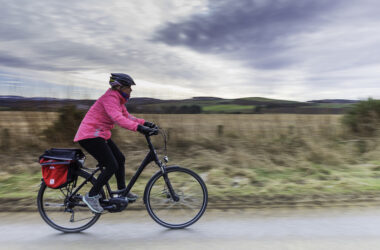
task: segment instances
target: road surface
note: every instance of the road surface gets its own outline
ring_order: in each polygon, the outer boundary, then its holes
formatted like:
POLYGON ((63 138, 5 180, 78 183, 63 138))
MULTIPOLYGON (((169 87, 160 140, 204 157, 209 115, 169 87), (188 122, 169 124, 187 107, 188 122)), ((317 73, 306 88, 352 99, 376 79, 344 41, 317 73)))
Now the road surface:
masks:
POLYGON ((48 249, 52 250, 63 249, 189 249, 231 249, 235 250, 246 249, 298 249, 302 250, 311 249, 342 249, 346 250, 353 249, 358 250, 380 249, 380 207, 359 207, 352 207, 301 209, 274 209, 232 210, 228 211, 214 210, 208 210, 202 219, 188 229, 178 230, 165 229, 154 222, 145 211, 126 211, 122 213, 106 214, 91 228, 81 233, 73 234, 67 234, 61 233, 51 228, 40 218, 38 213, 0 213, 0 249, 48 249))

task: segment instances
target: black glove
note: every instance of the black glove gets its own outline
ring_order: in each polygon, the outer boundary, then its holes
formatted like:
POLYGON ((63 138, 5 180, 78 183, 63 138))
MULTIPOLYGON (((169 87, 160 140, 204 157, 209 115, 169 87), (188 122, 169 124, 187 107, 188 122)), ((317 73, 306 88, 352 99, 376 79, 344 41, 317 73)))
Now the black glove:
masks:
POLYGON ((138 125, 137 130, 138 131, 143 134, 146 135, 150 136, 153 135, 157 135, 158 133, 158 129, 150 128, 146 126, 138 125))
POLYGON ((150 128, 156 128, 156 125, 155 124, 151 122, 145 121, 143 125, 150 128))

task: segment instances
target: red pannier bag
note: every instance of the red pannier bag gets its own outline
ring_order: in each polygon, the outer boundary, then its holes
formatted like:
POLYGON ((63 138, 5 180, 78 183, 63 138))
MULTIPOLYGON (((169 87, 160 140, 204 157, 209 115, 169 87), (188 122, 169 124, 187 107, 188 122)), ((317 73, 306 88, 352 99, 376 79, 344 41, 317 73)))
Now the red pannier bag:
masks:
POLYGON ((39 160, 42 168, 42 176, 45 183, 48 187, 53 188, 57 188, 65 186, 68 182, 68 178, 69 170, 71 162, 69 161, 58 160, 52 159, 47 159, 43 158, 39 160))
POLYGON ((65 149, 53 148, 49 150, 46 150, 44 154, 40 156, 39 161, 42 171, 42 175, 44 183, 49 187, 54 189, 59 188, 65 187, 69 183, 75 180, 75 172, 78 168, 83 167, 85 157, 83 153, 80 149, 65 149))

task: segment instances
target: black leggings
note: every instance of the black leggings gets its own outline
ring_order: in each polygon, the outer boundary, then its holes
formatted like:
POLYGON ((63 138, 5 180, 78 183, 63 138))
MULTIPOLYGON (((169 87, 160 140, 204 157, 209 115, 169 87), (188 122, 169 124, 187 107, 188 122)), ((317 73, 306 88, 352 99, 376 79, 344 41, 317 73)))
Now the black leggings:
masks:
POLYGON ((98 137, 78 141, 79 144, 90 154, 98 161, 100 165, 104 166, 105 170, 101 172, 92 188, 89 193, 89 196, 94 196, 100 193, 101 189, 112 176, 115 173, 118 189, 122 189, 126 187, 125 184, 125 158, 116 145, 111 139, 108 140, 98 137))

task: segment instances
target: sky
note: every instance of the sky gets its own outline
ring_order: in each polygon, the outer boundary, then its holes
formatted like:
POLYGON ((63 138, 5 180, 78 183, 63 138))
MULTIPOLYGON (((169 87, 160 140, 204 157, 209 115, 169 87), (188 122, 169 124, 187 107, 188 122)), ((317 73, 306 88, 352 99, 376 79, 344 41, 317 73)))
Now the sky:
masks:
POLYGON ((199 96, 209 96, 225 98, 262 97, 303 101, 319 99, 353 99, 380 98, 380 1, 374 0, 173 0, 146 0, 136 1, 114 0, 103 1, 97 0, 37 0, 0 0, 0 95, 12 95, 82 99, 87 98, 96 99, 107 90, 110 73, 127 73, 133 77, 137 85, 133 87, 132 97, 146 97, 166 99, 181 99, 199 96))

